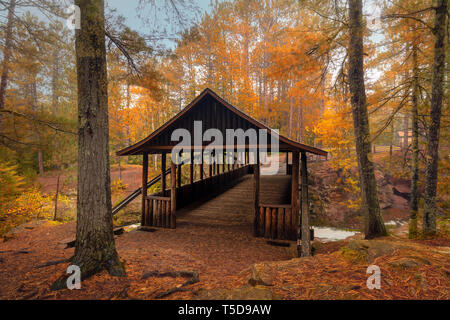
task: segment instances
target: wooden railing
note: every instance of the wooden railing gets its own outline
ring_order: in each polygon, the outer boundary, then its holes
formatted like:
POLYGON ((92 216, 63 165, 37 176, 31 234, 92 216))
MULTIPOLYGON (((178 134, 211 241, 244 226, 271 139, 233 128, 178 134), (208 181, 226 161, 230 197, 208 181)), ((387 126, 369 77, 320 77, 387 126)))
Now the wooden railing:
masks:
POLYGON ((171 197, 164 197, 152 195, 147 198, 146 212, 144 220, 144 225, 149 226, 167 228, 175 228, 176 220, 174 215, 171 209, 171 197))
POLYGON ((206 177, 202 180, 195 181, 194 183, 185 185, 180 188, 177 188, 177 209, 182 208, 194 202, 202 199, 206 196, 214 194, 223 190, 232 185, 242 177, 250 173, 251 166, 247 165, 236 169, 211 176, 212 177, 206 177))
POLYGON ((287 240, 291 240, 295 241, 297 238, 298 215, 293 215, 291 205, 283 205, 259 204, 259 215, 257 221, 258 236, 271 239, 287 240))
MULTIPOLYGON (((191 184, 185 185, 176 189, 176 204, 175 208, 180 209, 194 202, 203 198, 207 195, 213 194, 231 186, 242 177, 249 173, 251 166, 246 165, 239 168, 199 180, 191 184)), ((171 190, 165 190, 165 193, 161 192, 147 196, 146 211, 143 217, 143 226, 149 227, 176 228, 176 216, 172 209, 171 190)))

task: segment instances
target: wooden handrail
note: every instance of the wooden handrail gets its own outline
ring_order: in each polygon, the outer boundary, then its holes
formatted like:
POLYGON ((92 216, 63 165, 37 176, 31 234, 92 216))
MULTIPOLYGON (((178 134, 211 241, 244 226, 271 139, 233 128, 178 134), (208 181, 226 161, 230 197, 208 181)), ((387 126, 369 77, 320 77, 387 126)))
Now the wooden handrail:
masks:
POLYGON ((150 195, 146 198, 149 200, 158 200, 165 201, 169 201, 172 199, 169 197, 156 196, 150 195))
POLYGON ((289 209, 293 207, 289 204, 259 204, 259 207, 272 208, 282 208, 289 209))

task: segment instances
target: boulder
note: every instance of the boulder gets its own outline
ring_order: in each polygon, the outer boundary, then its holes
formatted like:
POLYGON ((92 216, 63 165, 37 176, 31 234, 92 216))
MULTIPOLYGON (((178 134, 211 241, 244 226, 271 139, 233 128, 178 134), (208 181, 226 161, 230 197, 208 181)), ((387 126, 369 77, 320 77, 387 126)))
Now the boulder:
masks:
POLYGON ((372 263, 375 259, 381 256, 392 254, 395 250, 408 247, 391 241, 375 240, 353 240, 341 251, 343 254, 353 260, 358 260, 362 262, 372 263))
POLYGON ((426 259, 419 257, 414 257, 410 257, 400 258, 400 259, 390 262, 389 264, 394 267, 406 269, 419 267, 425 265, 430 265, 431 263, 426 259))
POLYGON ((257 264, 253 265, 251 272, 251 275, 248 281, 250 285, 255 286, 261 285, 262 286, 272 286, 273 284, 273 268, 268 265, 269 264, 263 263, 259 263, 261 264, 257 264))
POLYGON ((274 300, 274 295, 270 290, 265 287, 257 286, 244 286, 239 288, 231 289, 227 289, 219 288, 208 290, 198 290, 196 299, 201 300, 274 300))

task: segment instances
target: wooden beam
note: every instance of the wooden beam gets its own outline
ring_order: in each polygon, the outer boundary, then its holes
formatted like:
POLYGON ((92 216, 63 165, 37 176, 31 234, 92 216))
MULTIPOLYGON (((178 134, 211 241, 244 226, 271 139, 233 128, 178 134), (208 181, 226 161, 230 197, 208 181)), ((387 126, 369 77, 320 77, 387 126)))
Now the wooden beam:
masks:
MULTIPOLYGON (((170 197, 171 199, 170 204, 171 202, 170 213, 170 228, 175 229, 176 227, 176 217, 175 213, 176 211, 176 203, 177 199, 176 194, 177 190, 176 186, 177 182, 176 176, 177 166, 172 161, 171 166, 171 192, 170 197)), ((178 166, 179 168, 180 170, 180 166, 178 166)))
POLYGON ((259 215, 260 193, 260 165, 259 152, 257 152, 257 160, 255 165, 253 166, 254 170, 254 236, 256 237, 260 236, 258 231, 259 227, 259 215))
POLYGON ((143 156, 142 177, 142 203, 141 222, 141 226, 144 226, 146 221, 146 217, 145 216, 146 212, 147 192, 148 171, 148 155, 146 152, 143 156))
POLYGON ((200 180, 203 180, 204 178, 204 158, 203 151, 200 151, 201 155, 200 173, 200 180))
POLYGON ((182 164, 178 164, 180 165, 177 165, 177 187, 180 188, 182 183, 181 179, 182 177, 182 164))
POLYGON ((288 167, 289 169, 289 152, 286 152, 286 175, 289 175, 288 171, 289 173, 288 167))
POLYGON ((291 187, 291 196, 292 216, 292 220, 291 231, 294 238, 297 234, 297 245, 300 246, 299 236, 300 236, 300 215, 299 192, 299 152, 295 150, 292 154, 292 164, 291 187))
POLYGON ((225 173, 226 169, 225 160, 226 157, 225 152, 224 150, 222 153, 222 159, 223 157, 222 162, 223 160, 222 169, 222 173, 225 173))
POLYGON ((191 150, 191 154, 190 169, 190 184, 193 184, 194 182, 195 177, 194 176, 194 159, 195 153, 194 155, 194 150, 191 150))
POLYGON ((301 220, 301 233, 302 237, 301 242, 301 256, 304 257, 311 256, 312 251, 311 248, 311 241, 309 215, 309 205, 308 184, 307 161, 306 153, 302 153, 301 160, 301 178, 302 182, 301 193, 302 197, 301 220))
MULTIPOLYGON (((165 196, 166 184, 166 155, 167 154, 163 153, 161 155, 161 187, 162 195, 165 196)), ((175 174, 172 171, 171 175, 175 174)))

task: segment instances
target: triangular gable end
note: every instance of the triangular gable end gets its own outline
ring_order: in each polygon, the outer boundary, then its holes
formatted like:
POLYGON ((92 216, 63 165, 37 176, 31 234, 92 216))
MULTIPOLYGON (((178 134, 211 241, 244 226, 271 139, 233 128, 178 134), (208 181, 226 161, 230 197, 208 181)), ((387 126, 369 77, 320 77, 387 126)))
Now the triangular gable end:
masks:
MULTIPOLYGON (((171 119, 143 140, 116 153, 120 156, 135 155, 146 153, 154 153, 169 152, 177 143, 170 140, 173 131, 179 128, 186 128, 193 136, 194 121, 202 121, 203 125, 203 132, 211 128, 218 128, 224 135, 226 129, 236 129, 240 128, 245 131, 251 128, 258 129, 272 130, 271 129, 238 109, 220 97, 210 89, 208 87, 185 108, 171 119)), ((292 151, 307 152, 322 156, 327 156, 327 152, 311 146, 305 145, 289 139, 283 136, 278 135, 281 151, 292 151)))

